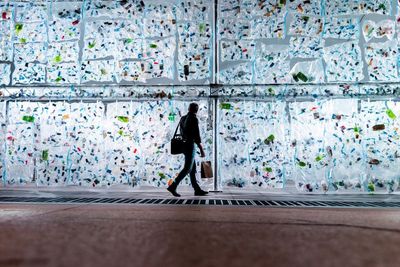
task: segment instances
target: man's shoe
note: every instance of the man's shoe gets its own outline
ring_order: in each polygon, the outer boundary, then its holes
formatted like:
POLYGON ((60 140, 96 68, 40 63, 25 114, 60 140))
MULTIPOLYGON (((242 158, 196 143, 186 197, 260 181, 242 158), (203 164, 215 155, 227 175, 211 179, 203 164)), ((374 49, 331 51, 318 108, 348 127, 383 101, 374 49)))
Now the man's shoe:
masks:
POLYGON ((194 195, 197 196, 204 196, 208 194, 208 192, 203 190, 198 190, 200 191, 195 191, 194 195))
POLYGON ((180 197, 181 195, 177 193, 175 188, 168 187, 167 189, 172 195, 176 197, 180 197))

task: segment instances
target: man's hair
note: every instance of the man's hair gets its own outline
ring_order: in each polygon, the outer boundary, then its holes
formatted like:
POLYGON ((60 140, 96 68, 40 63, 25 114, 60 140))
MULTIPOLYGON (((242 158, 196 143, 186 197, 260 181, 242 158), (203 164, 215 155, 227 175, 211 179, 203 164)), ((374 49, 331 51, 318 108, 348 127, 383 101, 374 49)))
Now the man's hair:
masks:
POLYGON ((188 111, 192 113, 197 113, 198 109, 199 109, 199 105, 196 103, 191 103, 189 106, 188 111))

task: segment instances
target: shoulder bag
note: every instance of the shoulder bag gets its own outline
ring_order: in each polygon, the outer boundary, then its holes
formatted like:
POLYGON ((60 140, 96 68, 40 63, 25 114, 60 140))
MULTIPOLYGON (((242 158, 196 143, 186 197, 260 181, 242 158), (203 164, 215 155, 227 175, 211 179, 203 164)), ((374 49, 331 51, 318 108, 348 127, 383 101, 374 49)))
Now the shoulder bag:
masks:
POLYGON ((181 132, 180 130, 180 134, 177 134, 178 130, 180 127, 182 120, 183 119, 181 119, 178 124, 172 139, 171 142, 171 154, 174 155, 182 154, 184 151, 186 145, 186 141, 183 137, 181 132))

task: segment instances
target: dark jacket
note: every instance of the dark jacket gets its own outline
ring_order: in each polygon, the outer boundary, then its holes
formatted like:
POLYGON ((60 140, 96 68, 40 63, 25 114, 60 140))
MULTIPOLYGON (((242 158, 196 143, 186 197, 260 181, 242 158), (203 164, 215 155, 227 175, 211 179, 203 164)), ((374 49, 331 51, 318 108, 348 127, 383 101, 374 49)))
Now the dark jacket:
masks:
POLYGON ((198 118, 197 120, 196 114, 192 113, 189 112, 188 114, 183 116, 180 121, 180 130, 183 137, 184 138, 190 143, 194 143, 198 145, 202 142, 201 141, 198 123, 198 118))

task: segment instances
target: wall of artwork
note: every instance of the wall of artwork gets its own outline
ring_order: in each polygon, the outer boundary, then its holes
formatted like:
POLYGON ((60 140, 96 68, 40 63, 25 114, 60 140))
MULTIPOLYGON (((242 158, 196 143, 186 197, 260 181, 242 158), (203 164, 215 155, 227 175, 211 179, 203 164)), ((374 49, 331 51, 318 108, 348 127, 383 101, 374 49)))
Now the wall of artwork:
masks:
POLYGON ((169 155, 169 142, 180 116, 184 114, 189 103, 196 100, 200 105, 199 119, 208 159, 214 160, 212 140, 216 140, 219 184, 224 187, 271 190, 284 190, 292 183, 301 192, 392 192, 397 190, 400 180, 398 147, 400 140, 399 71, 399 3, 395 0, 312 1, 258 0, 179 0, 161 1, 155 0, 89 1, 1 1, 0 6, 0 140, 0 174, 3 186, 34 183, 40 186, 67 185, 107 186, 116 185, 165 187, 180 170, 182 157, 169 155), (215 104, 217 113, 212 112, 215 104))

